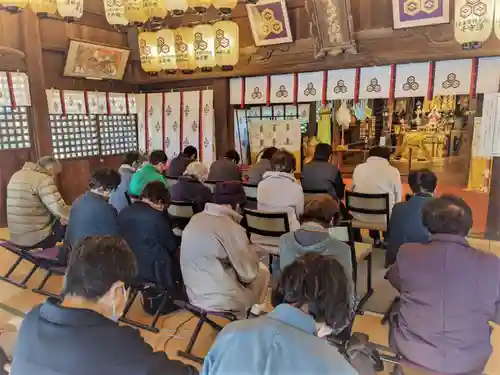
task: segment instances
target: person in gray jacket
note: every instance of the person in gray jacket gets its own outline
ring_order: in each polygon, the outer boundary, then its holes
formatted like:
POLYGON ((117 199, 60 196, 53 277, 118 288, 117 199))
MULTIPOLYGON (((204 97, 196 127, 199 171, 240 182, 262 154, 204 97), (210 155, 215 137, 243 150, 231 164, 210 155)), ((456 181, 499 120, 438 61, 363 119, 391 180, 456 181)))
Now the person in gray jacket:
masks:
POLYGON ((331 145, 324 143, 320 143, 316 146, 313 160, 309 163, 304 165, 301 174, 301 181, 303 189, 307 191, 308 190, 325 191, 340 200, 344 199, 344 194, 345 186, 343 182, 341 174, 336 165, 331 163, 331 159, 333 152, 331 145))
POLYGON ((263 180, 264 173, 272 170, 271 163, 272 156, 279 150, 275 147, 264 148, 260 160, 256 163, 250 166, 248 173, 248 179, 247 183, 251 185, 258 185, 259 182, 263 180))
POLYGON ((118 171, 121 177, 121 181, 116 190, 110 195, 109 203, 119 212, 124 208, 128 206, 129 204, 125 194, 127 193, 132 177, 140 163, 140 156, 138 152, 129 152, 123 157, 123 162, 118 171))
POLYGON ((329 228, 334 227, 337 223, 340 216, 338 204, 329 194, 318 194, 306 198, 302 218, 302 223, 300 229, 285 234, 280 237, 279 251, 280 250, 279 264, 281 271, 296 259, 305 254, 310 253, 317 253, 332 256, 342 265, 348 278, 351 301, 354 296, 353 268, 350 247, 345 243, 332 237, 329 232, 329 228))
POLYGON ((226 152, 224 158, 219 159, 212 163, 209 170, 208 181, 216 182, 225 181, 241 181, 242 177, 240 169, 238 165, 240 162, 240 156, 237 151, 233 149, 226 152))

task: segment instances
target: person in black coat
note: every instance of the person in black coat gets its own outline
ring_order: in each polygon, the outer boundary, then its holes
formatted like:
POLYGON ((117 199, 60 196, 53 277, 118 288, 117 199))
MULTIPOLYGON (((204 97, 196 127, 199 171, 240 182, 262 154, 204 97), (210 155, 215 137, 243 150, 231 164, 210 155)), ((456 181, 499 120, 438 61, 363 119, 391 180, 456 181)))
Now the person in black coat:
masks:
POLYGON ((178 177, 182 176, 188 165, 193 162, 197 160, 198 156, 197 149, 193 146, 188 146, 184 148, 182 153, 172 160, 168 169, 167 174, 168 177, 178 177))
POLYGON ((171 287, 180 281, 180 269, 176 255, 180 242, 174 234, 170 221, 164 212, 170 201, 170 194, 163 183, 156 181, 146 185, 139 200, 122 210, 118 216, 119 234, 124 238, 131 248, 136 258, 138 267, 138 282, 151 282, 164 287, 171 287))
POLYGON ((74 202, 71 208, 64 242, 65 248, 69 250, 75 246, 77 242, 88 236, 115 236, 119 235, 117 219, 117 211, 108 201, 112 192, 116 190, 121 180, 120 174, 114 170, 107 168, 94 172, 91 178, 90 185, 90 190, 85 193, 74 202))
POLYGON ((41 305, 36 307, 26 315, 21 325, 14 355, 11 373, 17 375, 139 375, 197 375, 197 369, 178 361, 170 360, 165 352, 156 352, 142 338, 139 331, 128 326, 121 326, 115 321, 124 309, 127 292, 125 285, 136 276, 137 269, 133 253, 122 238, 105 236, 106 237, 88 237, 78 244, 72 251, 68 268, 66 272, 63 294, 64 300, 62 304, 50 298, 41 305))
POLYGON ((171 189, 173 201, 182 201, 193 202, 195 213, 202 212, 207 202, 213 202, 213 195, 211 190, 203 183, 206 181, 208 174, 208 168, 203 164, 199 162, 192 162, 186 169, 183 176, 180 177, 178 181, 171 189))

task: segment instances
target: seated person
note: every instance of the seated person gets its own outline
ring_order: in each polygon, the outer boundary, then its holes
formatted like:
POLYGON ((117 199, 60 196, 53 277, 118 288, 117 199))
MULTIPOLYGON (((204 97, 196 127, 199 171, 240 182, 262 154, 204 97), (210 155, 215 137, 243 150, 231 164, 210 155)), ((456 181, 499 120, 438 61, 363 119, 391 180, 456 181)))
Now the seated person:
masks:
POLYGON ((123 239, 115 237, 88 237, 78 244, 72 251, 68 268, 66 272, 63 292, 64 298, 62 305, 56 300, 49 298, 43 304, 36 307, 26 315, 20 329, 12 367, 12 374, 21 375, 47 375, 51 374, 68 375, 129 375, 198 374, 195 369, 178 361, 169 360, 165 352, 154 352, 152 347, 145 343, 138 330, 125 325, 119 325, 116 321, 123 310, 127 296, 126 284, 135 278, 136 266, 134 255, 123 239))
POLYGON ((189 164, 184 173, 179 179, 177 183, 171 187, 172 193, 172 200, 177 201, 186 201, 194 203, 196 213, 204 210, 205 203, 213 201, 213 195, 211 189, 203 184, 207 179, 208 173, 208 169, 204 164, 195 161, 189 164))
POLYGON ((348 280, 351 301, 354 297, 353 269, 350 246, 345 243, 330 236, 329 229, 336 225, 340 216, 338 203, 329 195, 325 194, 319 195, 320 194, 306 198, 301 228, 296 231, 282 235, 280 239, 280 251, 279 264, 281 270, 303 255, 309 253, 318 253, 331 256, 338 260, 344 269, 348 280))
POLYGON ((154 181, 159 181, 167 185, 166 179, 162 173, 165 171, 168 159, 164 151, 160 150, 156 150, 150 153, 149 164, 144 164, 132 177, 129 188, 129 194, 134 197, 138 197, 140 196, 145 185, 154 181))
POLYGON ((404 243, 399 250, 396 263, 389 269, 387 277, 390 282, 401 294, 400 309, 391 316, 391 347, 410 363, 438 373, 453 374, 482 374, 492 351, 490 341, 492 329, 489 324, 489 320, 500 324, 500 260, 496 255, 478 250, 470 246, 465 238, 472 226, 472 210, 462 198, 447 195, 427 201, 423 209, 423 223, 430 233, 429 243, 404 243))
MULTIPOLYGON (((380 194, 389 193, 389 205, 391 212, 394 205, 402 200, 402 185, 399 170, 389 163, 391 152, 389 148, 376 146, 370 149, 368 159, 364 163, 357 165, 353 173, 351 191, 366 194, 380 194)), ((377 216, 366 214, 356 213, 352 213, 354 219, 371 223, 377 223, 382 219, 377 216)), ((370 230, 370 234, 377 246, 381 246, 380 235, 378 231, 370 230)), ((356 233, 358 241, 360 239, 360 233, 356 233)))
POLYGON ((120 176, 117 171, 107 168, 94 172, 90 181, 90 189, 74 201, 70 211, 69 221, 64 242, 66 249, 71 249, 82 239, 89 236, 118 236, 119 234, 116 209, 108 203, 110 194, 116 189, 120 182, 120 176))
POLYGON ((121 182, 115 191, 110 196, 109 202, 119 213, 123 208, 128 207, 129 203, 125 194, 128 193, 129 186, 133 175, 137 169, 140 162, 140 154, 136 151, 125 154, 123 159, 123 163, 118 170, 121 178, 121 182))
POLYGON ((304 190, 308 190, 325 191, 340 200, 344 199, 344 194, 345 186, 343 182, 341 174, 337 167, 331 163, 331 159, 333 152, 331 145, 324 143, 319 143, 315 149, 313 160, 309 163, 303 165, 301 176, 301 182, 304 190))
POLYGON ((245 203, 246 197, 241 183, 235 182, 221 182, 216 184, 214 196, 214 203, 206 203, 204 211, 193 216, 183 232, 180 256, 181 269, 189 301, 193 304, 206 310, 217 311, 232 311, 240 317, 244 317, 249 309, 257 316, 264 307, 270 276, 269 271, 265 265, 260 263, 256 248, 250 244, 245 229, 239 224, 243 217, 237 212, 240 205, 245 203))
POLYGON ((20 170, 13 174, 7 186, 6 201, 6 209, 8 226, 11 242, 27 250, 35 248, 49 248, 53 247, 64 238, 69 213, 69 209, 60 194, 53 179, 61 172, 61 164, 54 157, 42 157, 37 163, 27 162, 20 170))
POLYGON ((169 167, 167 171, 167 176, 176 178, 182 176, 188 165, 198 159, 198 154, 197 149, 193 146, 188 146, 184 148, 183 152, 173 159, 172 160, 169 167))
POLYGON ((393 264, 396 260, 397 253, 401 245, 405 243, 426 243, 429 238, 429 233, 422 221, 422 212, 423 208, 428 201, 433 198, 437 183, 437 178, 435 174, 427 169, 409 172, 408 181, 413 194, 406 202, 398 203, 394 206, 389 223, 389 236, 387 240, 387 248, 386 257, 388 265, 393 264))
POLYGON ((176 258, 176 252, 180 244, 173 232, 171 224, 164 212, 170 201, 170 194, 163 183, 157 181, 147 184, 144 188, 140 199, 120 212, 118 219, 120 234, 127 242, 134 254, 137 261, 139 280, 152 282, 165 287, 174 287, 180 280, 179 274, 180 272, 178 262, 176 258))
POLYGON ((263 178, 263 174, 268 171, 271 171, 271 166, 270 161, 273 156, 278 150, 276 147, 270 147, 264 149, 261 156, 259 161, 251 166, 248 170, 248 179, 247 183, 251 185, 257 185, 263 178))
POLYGON ((263 317, 230 323, 218 335, 204 362, 202 373, 206 375, 231 375, 238 374, 253 375, 270 374, 274 375, 309 374, 356 375, 357 373, 338 350, 316 335, 319 329, 325 323, 339 331, 349 324, 347 281, 345 273, 341 265, 333 258, 311 253, 296 260, 283 271, 277 289, 273 294, 274 311, 263 317))
POLYGON ((300 225, 298 218, 302 215, 304 208, 304 196, 302 188, 293 175, 296 168, 296 161, 294 155, 285 150, 279 150, 271 159, 271 171, 264 173, 263 180, 258 184, 257 193, 258 210, 273 212, 287 212, 289 217, 290 227, 292 231, 299 229, 300 225))
POLYGON ((240 156, 237 151, 233 149, 226 152, 224 158, 218 160, 212 163, 210 167, 208 178, 209 181, 217 182, 220 181, 241 181, 242 179, 241 171, 238 165, 240 161, 240 156))

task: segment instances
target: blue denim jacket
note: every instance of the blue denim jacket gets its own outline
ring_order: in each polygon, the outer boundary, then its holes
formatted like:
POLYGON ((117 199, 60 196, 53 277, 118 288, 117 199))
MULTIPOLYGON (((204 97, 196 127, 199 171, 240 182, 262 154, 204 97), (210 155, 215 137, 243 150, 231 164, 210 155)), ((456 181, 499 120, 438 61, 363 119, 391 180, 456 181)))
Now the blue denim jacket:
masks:
POLYGON ((336 348, 316 336, 316 324, 311 316, 287 304, 281 304, 271 313, 263 317, 235 322, 230 324, 219 334, 215 343, 206 357, 202 371, 203 375, 304 375, 357 375, 357 373, 336 348))

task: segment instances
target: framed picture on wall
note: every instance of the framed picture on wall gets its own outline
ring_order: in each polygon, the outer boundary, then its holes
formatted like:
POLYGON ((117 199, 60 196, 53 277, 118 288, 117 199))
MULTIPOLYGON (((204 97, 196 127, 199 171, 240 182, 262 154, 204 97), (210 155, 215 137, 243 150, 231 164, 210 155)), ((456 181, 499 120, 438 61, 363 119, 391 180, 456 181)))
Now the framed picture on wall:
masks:
POLYGON ((129 49, 122 48, 101 44, 91 43, 84 41, 71 39, 66 58, 66 62, 63 75, 71 77, 79 77, 91 79, 105 79, 122 80, 130 53, 129 49))
POLYGON ((394 29, 440 24, 450 22, 450 4, 449 0, 427 0, 423 1, 415 0, 392 0, 394 29))
POLYGON ((256 46, 266 46, 287 43, 291 43, 293 39, 285 1, 283 0, 261 0, 256 4, 246 4, 249 20, 254 40, 256 46))

